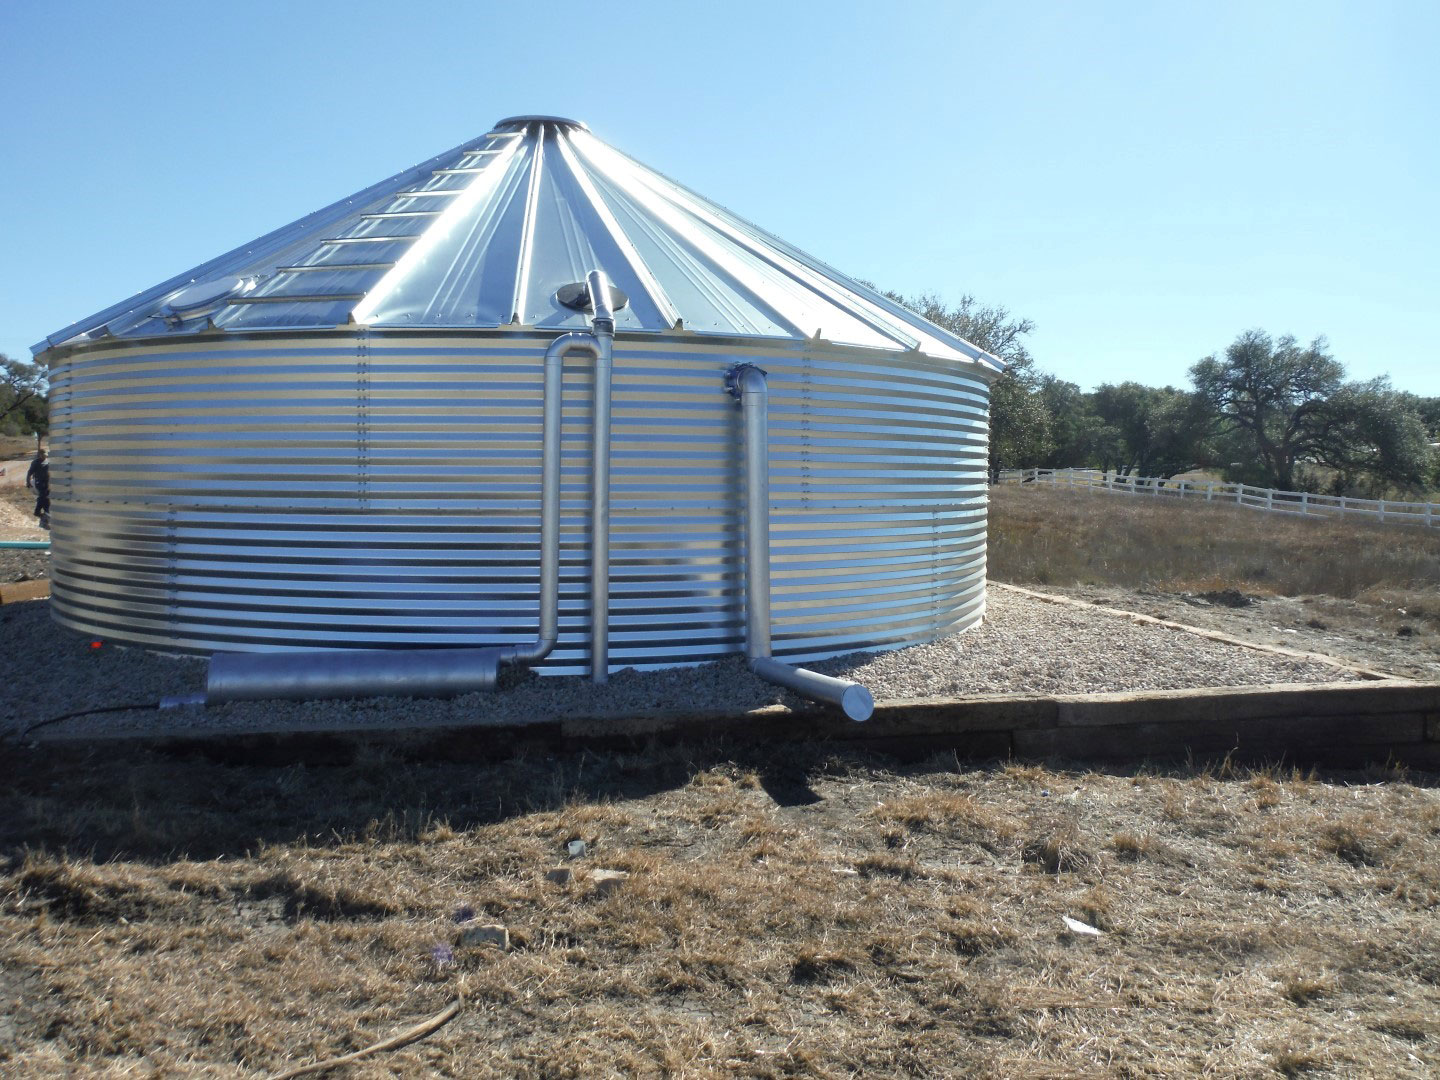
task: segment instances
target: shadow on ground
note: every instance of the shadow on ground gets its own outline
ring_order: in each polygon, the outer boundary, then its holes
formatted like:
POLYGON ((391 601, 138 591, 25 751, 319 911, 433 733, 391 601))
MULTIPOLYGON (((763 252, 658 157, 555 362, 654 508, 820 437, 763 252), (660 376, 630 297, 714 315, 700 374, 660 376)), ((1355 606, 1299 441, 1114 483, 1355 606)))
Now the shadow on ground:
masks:
MULTIPOLYGON (((697 775, 721 764, 754 773, 759 784, 778 806, 802 808, 824 802, 811 781, 829 775, 886 773, 898 776, 980 767, 948 749, 925 746, 922 754, 885 752, 828 742, 760 743, 722 739, 577 746, 551 734, 496 732, 468 747, 463 759, 413 755, 360 741, 324 740, 308 748, 291 744, 285 754, 179 744, 168 748, 46 745, 9 749, 0 763, 0 856, 13 862, 29 850, 64 852, 97 860, 128 859, 153 862, 245 855, 266 845, 299 842, 326 847, 360 838, 407 840, 441 821, 458 830, 570 805, 637 800, 685 786, 697 775)), ((1173 775, 1224 774, 1227 762, 1193 761, 1163 770, 1173 775)), ((1395 770, 1377 767, 1362 772, 1326 772, 1322 778, 1373 781, 1399 778, 1395 770)), ((1158 770, 1150 764, 1107 770, 1123 776, 1158 770)), ((1440 777, 1409 772, 1409 782, 1431 787, 1440 777)))

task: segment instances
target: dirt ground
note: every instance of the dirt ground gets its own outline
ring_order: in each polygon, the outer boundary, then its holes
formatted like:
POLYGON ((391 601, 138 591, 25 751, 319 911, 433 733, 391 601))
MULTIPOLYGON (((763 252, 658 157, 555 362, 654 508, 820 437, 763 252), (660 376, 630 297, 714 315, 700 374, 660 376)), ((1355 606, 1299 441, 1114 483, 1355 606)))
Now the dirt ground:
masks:
POLYGON ((463 993, 461 1015, 428 1039, 337 1075, 484 1077, 943 1077, 1435 1076, 1440 1066, 1440 793, 1429 778, 1386 771, 1321 777, 1274 770, 1092 771, 1011 763, 969 765, 944 755, 913 763, 824 747, 656 746, 570 750, 509 739, 486 761, 409 761, 368 751, 346 764, 265 763, 134 753, 18 750, 0 764, 0 1074, 7 1076, 259 1076, 368 1045, 431 1015, 463 993), (504 926, 510 946, 463 943, 468 929, 504 926), (600 868, 630 875, 608 893, 590 876, 600 868), (557 866, 573 874, 568 884, 546 879, 557 866))
POLYGON ((0 540, 48 539, 48 533, 40 528, 33 514, 35 499, 34 494, 23 487, 23 473, 20 485, 0 487, 0 540))
POLYGON ((1405 608, 1326 596, 1267 596, 1231 588, 1203 593, 1127 589, 1109 586, 1049 586, 1037 587, 1044 592, 1066 596, 1230 634, 1248 641, 1327 655, 1392 674, 1424 680, 1440 680, 1440 634, 1431 622, 1413 617, 1405 608))

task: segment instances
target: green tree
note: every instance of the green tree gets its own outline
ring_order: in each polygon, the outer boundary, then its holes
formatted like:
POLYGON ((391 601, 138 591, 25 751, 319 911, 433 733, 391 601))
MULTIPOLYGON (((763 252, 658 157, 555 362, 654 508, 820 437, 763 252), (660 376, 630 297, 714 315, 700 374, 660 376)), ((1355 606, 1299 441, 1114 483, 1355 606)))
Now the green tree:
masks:
POLYGON ((948 306, 936 294, 928 293, 912 298, 888 291, 885 296, 1006 362, 1006 371, 990 388, 990 467, 993 473, 1002 468, 1029 467, 1041 464, 1049 446, 1051 420, 1040 395, 1041 377, 1022 339, 1035 329, 1031 320, 1016 318, 1003 306, 981 304, 971 295, 962 296, 954 306, 948 306))
POLYGON ((1094 395, 1082 391, 1077 384, 1046 375, 1042 378, 1039 392, 1050 419, 1050 447, 1042 464, 1048 468, 1097 467, 1107 471, 1117 468, 1125 453, 1121 433, 1095 412, 1094 395))
POLYGON ((42 366, 12 359, 0 353, 0 432, 7 434, 44 434, 48 431, 47 372, 42 366))
POLYGON ((1092 395, 1095 413, 1118 435, 1119 449, 1115 467, 1121 472, 1149 476, 1168 476, 1194 468, 1210 459, 1208 441, 1215 428, 1215 416, 1207 401, 1198 395, 1171 387, 1154 388, 1130 381, 1119 384, 1102 384, 1092 395))
POLYGON ((1293 490, 1299 470, 1310 464, 1328 467, 1350 481, 1362 473, 1386 483, 1414 488, 1425 484, 1432 464, 1424 423, 1411 400, 1393 391, 1384 377, 1362 383, 1344 382, 1344 367, 1330 355, 1324 337, 1303 348, 1290 335, 1274 340, 1259 329, 1243 332, 1227 350, 1223 360, 1211 355, 1190 369, 1198 394, 1235 431, 1244 433, 1266 484, 1293 490))
POLYGON ((1425 426, 1428 436, 1432 441, 1440 439, 1440 397, 1422 397, 1406 395, 1425 426))

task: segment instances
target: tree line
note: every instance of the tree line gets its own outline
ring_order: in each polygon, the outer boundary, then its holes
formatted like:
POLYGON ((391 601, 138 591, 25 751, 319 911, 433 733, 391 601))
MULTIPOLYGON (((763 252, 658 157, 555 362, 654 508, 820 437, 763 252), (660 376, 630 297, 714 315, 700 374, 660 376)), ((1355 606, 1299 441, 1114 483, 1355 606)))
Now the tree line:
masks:
POLYGON ((1093 467, 1123 474, 1166 477, 1198 469, 1221 473, 1226 480, 1282 489, 1376 496, 1395 490, 1416 495, 1440 487, 1440 397, 1422 397, 1393 389, 1386 377, 1350 382, 1322 336, 1303 346, 1291 336, 1273 337, 1259 328, 1242 332, 1223 352, 1202 358, 1189 369, 1190 387, 1151 387, 1135 381, 1101 385, 1089 391, 1038 369, 1024 342, 1034 325, 999 306, 983 305, 967 294, 951 307, 933 293, 911 298, 888 292, 888 297, 1006 361, 1007 370, 991 389, 991 469, 1093 467))
POLYGON ((9 436, 44 435, 48 433, 48 385, 47 372, 41 365, 14 360, 0 353, 0 434, 9 436))

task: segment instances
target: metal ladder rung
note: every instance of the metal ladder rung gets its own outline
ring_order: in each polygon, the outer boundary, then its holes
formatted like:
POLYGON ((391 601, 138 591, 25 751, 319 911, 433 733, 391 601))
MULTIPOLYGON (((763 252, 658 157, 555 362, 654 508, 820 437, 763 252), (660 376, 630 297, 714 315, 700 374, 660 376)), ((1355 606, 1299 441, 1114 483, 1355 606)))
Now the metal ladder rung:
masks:
POLYGON ((274 294, 263 296, 249 296, 232 298, 226 303, 232 305, 272 304, 285 303, 327 303, 356 301, 362 299, 365 294, 352 292, 337 294, 274 294))
POLYGON ((348 244, 392 242, 412 242, 418 238, 417 236, 371 235, 359 237, 342 237, 324 238, 318 243, 335 245, 348 244))
POLYGON ((440 211, 428 211, 397 211, 370 213, 360 215, 360 220, 381 220, 403 218, 432 217, 439 215, 440 211))
POLYGON ((395 262, 370 262, 366 263, 346 263, 314 264, 283 266, 277 267, 276 271, 280 273, 295 273, 329 271, 385 270, 394 266, 395 262))
POLYGON ((463 193, 467 189, 454 189, 411 190, 399 192, 395 194, 395 198, 403 198, 433 196, 451 196, 463 193))

